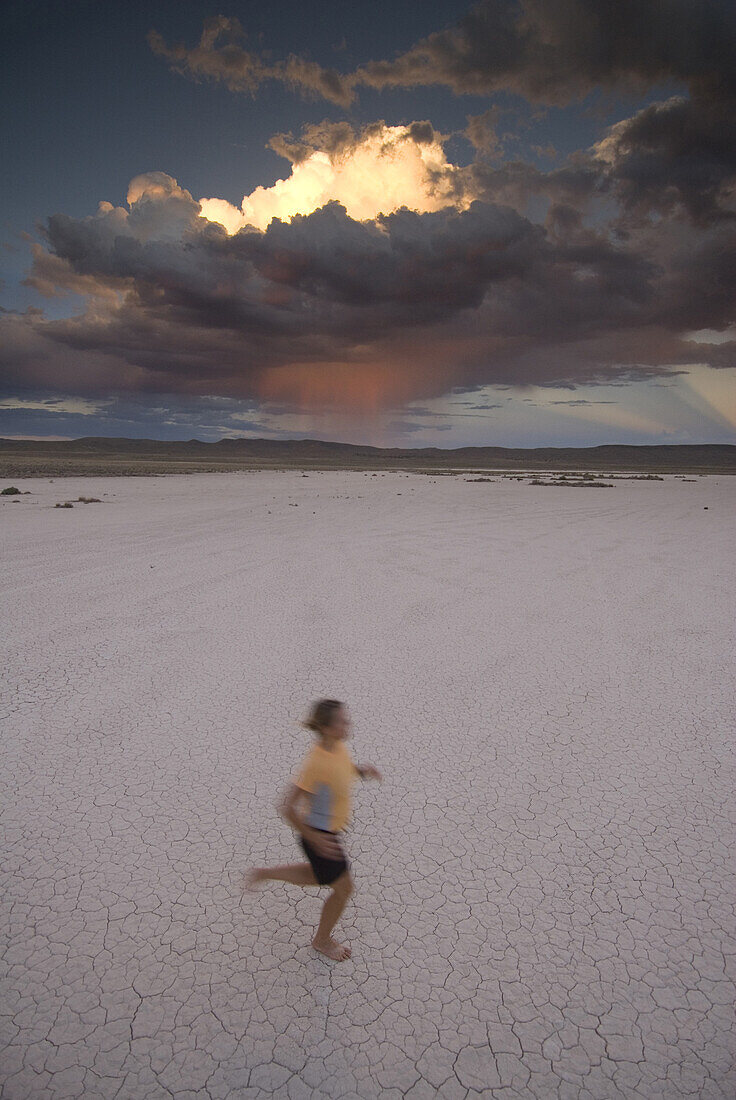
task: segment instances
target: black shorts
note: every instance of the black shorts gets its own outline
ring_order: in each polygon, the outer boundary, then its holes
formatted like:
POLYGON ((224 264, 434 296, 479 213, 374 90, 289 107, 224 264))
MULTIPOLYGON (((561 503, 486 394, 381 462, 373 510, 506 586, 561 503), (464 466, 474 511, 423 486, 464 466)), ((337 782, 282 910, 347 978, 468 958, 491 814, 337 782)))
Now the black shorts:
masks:
MULTIPOLYGON (((311 865, 318 884, 322 885, 331 884, 343 873, 348 870, 349 865, 341 844, 342 857, 336 860, 327 859, 318 853, 301 835, 298 840, 311 865)), ((330 833, 325 830, 315 830, 335 837, 340 840, 340 833, 330 833)))

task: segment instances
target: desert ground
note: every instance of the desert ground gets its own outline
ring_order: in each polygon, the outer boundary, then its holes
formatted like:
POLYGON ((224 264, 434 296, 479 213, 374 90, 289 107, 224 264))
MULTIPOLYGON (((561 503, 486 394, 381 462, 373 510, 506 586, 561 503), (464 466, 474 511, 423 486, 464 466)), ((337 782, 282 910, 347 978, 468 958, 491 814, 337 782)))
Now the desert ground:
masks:
POLYGON ((26 495, 1 497, 3 647, 1 896, 5 945, 0 1003, 2 1095, 7 1098, 389 1098, 732 1098, 734 1094, 734 791, 736 477, 616 481, 606 492, 532 485, 527 481, 394 473, 290 471, 131 478, 27 478, 15 483, 26 495), (348 848, 357 889, 336 932, 352 947, 352 959, 332 964, 309 947, 325 892, 274 883, 243 895, 240 880, 246 867, 302 858, 276 804, 310 744, 298 722, 322 694, 346 700, 353 718, 351 753, 381 768, 384 783, 357 784, 348 848))

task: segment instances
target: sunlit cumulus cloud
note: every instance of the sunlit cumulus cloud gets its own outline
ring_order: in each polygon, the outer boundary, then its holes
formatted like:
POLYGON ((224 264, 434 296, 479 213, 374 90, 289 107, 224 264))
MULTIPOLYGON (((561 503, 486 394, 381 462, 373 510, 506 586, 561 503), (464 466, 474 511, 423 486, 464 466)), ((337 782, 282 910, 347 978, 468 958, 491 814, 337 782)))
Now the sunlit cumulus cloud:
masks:
POLYGON ((200 198, 201 214, 211 221, 221 223, 231 235, 248 224, 264 230, 273 218, 288 220, 296 214, 309 214, 333 200, 339 202, 353 219, 362 221, 406 207, 419 212, 435 211, 449 205, 468 206, 468 199, 459 197, 453 181, 458 172, 446 159, 441 138, 428 122, 393 127, 379 121, 356 134, 345 124, 309 128, 299 143, 283 135, 271 142, 272 147, 293 161, 291 175, 268 188, 259 187, 244 197, 240 209, 220 198, 200 198), (311 143, 321 141, 322 148, 311 143))

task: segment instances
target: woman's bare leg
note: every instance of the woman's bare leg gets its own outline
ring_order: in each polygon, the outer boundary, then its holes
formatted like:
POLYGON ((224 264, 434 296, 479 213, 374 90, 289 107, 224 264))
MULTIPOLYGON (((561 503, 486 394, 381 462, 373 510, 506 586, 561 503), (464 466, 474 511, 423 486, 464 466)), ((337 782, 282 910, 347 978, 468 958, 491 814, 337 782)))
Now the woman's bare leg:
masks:
POLYGON ((254 868, 247 872, 245 878, 245 888, 251 888, 261 882, 269 880, 280 881, 303 886, 318 885, 311 866, 308 862, 299 864, 281 865, 272 867, 254 868))
POLYGON ((312 947, 336 961, 341 961, 350 957, 351 953, 350 948, 335 941, 331 935, 333 929, 344 909, 353 891, 353 882, 349 871, 345 871, 332 885, 332 892, 323 907, 317 932, 312 942, 312 947))

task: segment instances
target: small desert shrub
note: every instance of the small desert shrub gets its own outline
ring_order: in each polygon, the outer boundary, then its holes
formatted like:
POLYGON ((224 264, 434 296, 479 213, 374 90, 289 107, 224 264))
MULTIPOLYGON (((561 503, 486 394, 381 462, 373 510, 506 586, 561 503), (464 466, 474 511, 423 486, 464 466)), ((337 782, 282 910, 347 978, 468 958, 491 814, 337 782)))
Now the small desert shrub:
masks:
POLYGON ((101 502, 99 498, 80 496, 77 498, 78 502, 85 503, 101 502))
POLYGON ((0 495, 20 495, 21 491, 15 486, 5 487, 1 492, 0 495))
POLYGON ((55 504, 55 508, 72 508, 74 503, 67 501, 62 503, 60 502, 55 504))
POLYGON ((612 483, 599 481, 586 478, 581 480, 576 481, 564 477, 554 480, 551 479, 547 480, 533 479, 528 483, 532 485, 543 485, 573 487, 613 487, 612 483))

